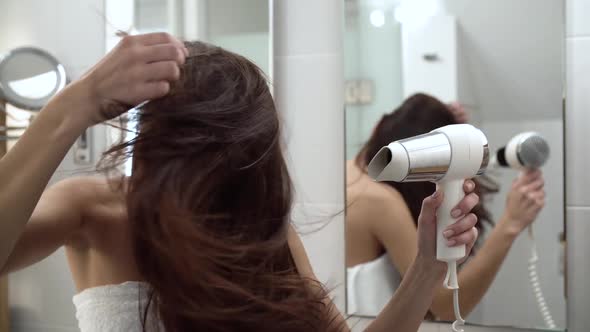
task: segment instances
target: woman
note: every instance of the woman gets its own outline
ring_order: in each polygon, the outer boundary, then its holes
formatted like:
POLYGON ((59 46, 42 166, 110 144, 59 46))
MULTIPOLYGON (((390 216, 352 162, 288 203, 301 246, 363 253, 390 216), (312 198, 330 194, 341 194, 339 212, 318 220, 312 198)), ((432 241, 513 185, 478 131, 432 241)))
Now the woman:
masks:
MULTIPOLYGON (((349 301, 349 312, 372 316, 379 312, 406 274, 416 254, 416 225, 420 211, 421 201, 435 190, 435 185, 427 182, 409 183, 378 183, 371 180, 366 172, 366 166, 379 149, 393 141, 425 133, 443 126, 457 123, 466 119, 465 113, 456 105, 450 107, 425 94, 417 94, 408 98, 400 107, 389 114, 384 115, 377 125, 371 137, 354 160, 347 162, 347 207, 346 228, 348 287, 349 301)), ((543 180, 540 171, 531 171, 515 180, 507 198, 505 211, 491 231, 486 241, 459 273, 459 283, 461 287, 460 307, 464 315, 468 314, 482 298, 492 282, 517 235, 533 222, 544 204, 543 180)), ((440 286, 429 310, 437 319, 454 320, 452 292, 440 286)), ((478 218, 477 228, 481 233, 484 221, 489 227, 493 226, 490 214, 480 205, 475 206, 473 218, 478 218)), ((478 183, 475 192, 482 195, 491 191, 478 183)), ((461 215, 461 211, 454 211, 456 217, 461 215)))
MULTIPOLYGON (((290 226, 291 183, 279 142, 280 133, 277 113, 265 79, 258 68, 245 58, 219 48, 200 43, 185 43, 189 54, 177 57, 181 68, 165 79, 172 85, 166 95, 137 95, 143 86, 133 80, 151 65, 143 56, 157 50, 142 43, 147 36, 128 37, 80 82, 74 83, 40 113, 53 114, 75 100, 110 106, 94 108, 94 119, 103 119, 120 112, 120 104, 133 104, 145 99, 154 98, 140 109, 137 139, 111 148, 103 162, 103 169, 113 169, 124 160, 129 148, 133 149, 133 174, 129 177, 85 177, 65 180, 45 191, 31 216, 15 213, 10 217, 30 219, 2 271, 6 273, 39 262, 61 246, 65 246, 72 275, 79 292, 74 298, 81 331, 190 331, 347 331, 345 322, 314 275, 300 239, 290 226), (127 71, 128 78, 108 68, 122 69, 137 64, 136 71, 127 71), (118 84, 114 79, 125 80, 138 90, 118 84), (100 91, 107 91, 100 100, 89 99, 100 91), (118 94, 123 86, 127 93, 118 94)), ((425 199, 419 222, 418 254, 398 292, 370 327, 373 331, 389 331, 393 325, 400 331, 416 331, 432 299, 433 290, 442 282, 446 267, 434 259, 435 213, 443 198, 440 193, 425 199)), ((476 238, 470 218, 450 226, 456 245, 466 244, 470 250, 476 238)), ((478 200, 468 189, 474 183, 466 181, 468 198, 460 202, 458 206, 466 216, 478 200)), ((11 151, 13 156, 31 147, 29 138, 11 151)), ((38 200, 33 194, 20 193, 33 207, 38 200)), ((166 34, 170 45, 178 43, 166 34)), ((63 157, 53 150, 53 159, 63 157)))

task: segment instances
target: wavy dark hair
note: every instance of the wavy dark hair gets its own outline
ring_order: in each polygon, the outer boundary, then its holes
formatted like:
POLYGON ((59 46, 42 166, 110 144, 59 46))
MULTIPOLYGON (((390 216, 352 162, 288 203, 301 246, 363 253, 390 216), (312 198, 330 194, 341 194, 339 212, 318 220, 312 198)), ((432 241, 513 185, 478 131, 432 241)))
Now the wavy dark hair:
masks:
MULTIPOLYGON (((437 99, 426 94, 418 93, 409 97, 396 109, 382 117, 376 126, 370 138, 361 149, 355 158, 355 164, 364 171, 374 155, 383 147, 394 141, 426 133, 440 127, 457 123, 448 106, 437 99)), ((422 201, 436 190, 435 184, 430 182, 409 182, 405 183, 385 182, 401 194, 411 213, 416 224, 421 210, 422 201)), ((483 195, 497 191, 475 179, 475 193, 481 197, 480 202, 472 211, 479 218, 476 226, 481 235, 484 230, 484 223, 493 225, 492 215, 483 205, 483 195)))
POLYGON ((287 240, 292 200, 292 184, 281 149, 279 118, 264 75, 258 67, 246 58, 218 47, 199 42, 186 42, 190 54, 181 69, 181 79, 172 85, 170 95, 150 102, 139 110, 137 138, 113 147, 106 154, 104 163, 113 167, 121 164, 132 150, 133 171, 127 182, 127 206, 129 219, 132 225, 135 259, 141 275, 151 286, 150 304, 143 310, 144 331, 150 305, 167 332, 184 331, 329 331, 337 329, 325 303, 327 292, 317 281, 304 278, 297 271, 287 240))

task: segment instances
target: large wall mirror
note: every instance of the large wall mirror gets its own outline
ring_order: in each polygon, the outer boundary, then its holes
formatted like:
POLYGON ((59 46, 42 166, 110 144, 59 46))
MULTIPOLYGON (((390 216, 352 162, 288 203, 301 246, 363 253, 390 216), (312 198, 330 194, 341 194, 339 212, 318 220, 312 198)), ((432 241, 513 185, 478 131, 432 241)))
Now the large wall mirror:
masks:
MULTIPOLYGON (((520 132, 535 132, 544 139, 550 152, 541 174, 500 167, 493 161, 485 176, 477 179, 482 205, 478 215, 481 222, 480 239, 473 253, 459 271, 463 314, 469 324, 562 330, 566 328, 566 312, 564 282, 564 226, 563 89, 565 21, 564 0, 345 0, 345 71, 347 203, 346 228, 347 314, 368 317, 377 315, 395 291, 415 254, 416 238, 415 220, 423 198, 434 190, 434 185, 413 183, 397 186, 392 183, 374 183, 366 176, 366 146, 390 136, 393 140, 426 132, 446 124, 468 122, 482 129, 489 139, 491 151, 496 152, 520 132), (381 213, 383 204, 395 206, 397 210, 386 216, 381 213), (536 207, 529 209, 528 203, 514 203, 523 198, 536 207), (538 198, 545 191, 544 202, 538 198), (538 255, 532 257, 533 247, 538 255)), ((442 283, 426 319, 452 321, 452 297, 442 289, 442 283)))

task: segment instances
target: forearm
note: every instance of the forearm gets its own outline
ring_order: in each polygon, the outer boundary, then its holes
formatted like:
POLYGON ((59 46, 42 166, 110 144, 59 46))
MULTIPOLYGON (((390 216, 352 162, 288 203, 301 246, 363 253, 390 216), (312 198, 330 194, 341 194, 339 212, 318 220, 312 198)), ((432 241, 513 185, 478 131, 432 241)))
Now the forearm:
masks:
POLYGON ((0 266, 4 265, 11 251, 23 230, 48 182, 54 172, 76 139, 86 128, 86 122, 76 115, 76 111, 81 112, 79 108, 89 104, 89 98, 84 97, 84 91, 72 91, 68 94, 63 93, 50 101, 34 120, 26 131, 15 145, 0 161, 0 266))
POLYGON ((436 271, 428 268, 429 265, 421 263, 418 258, 408 270, 404 277, 402 282, 391 300, 366 330, 371 332, 390 331, 398 331, 402 332, 417 331, 431 305, 436 290, 442 282, 444 275, 440 271, 436 271))
MULTIPOLYGON (((481 300, 491 285, 510 249, 518 233, 510 229, 508 220, 503 217, 494 228, 481 248, 476 252, 475 256, 466 263, 459 273, 460 299, 461 314, 465 316, 469 314, 481 300)), ((441 286, 433 302, 433 313, 439 318, 445 320, 455 320, 453 309, 453 295, 452 290, 445 289, 441 286)))

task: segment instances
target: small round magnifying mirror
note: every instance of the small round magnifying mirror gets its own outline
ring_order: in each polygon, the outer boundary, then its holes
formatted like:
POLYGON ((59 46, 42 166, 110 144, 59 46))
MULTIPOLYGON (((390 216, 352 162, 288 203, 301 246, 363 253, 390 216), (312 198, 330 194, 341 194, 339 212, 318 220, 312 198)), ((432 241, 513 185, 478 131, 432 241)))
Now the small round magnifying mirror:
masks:
POLYGON ((64 67, 59 62, 56 58, 44 50, 32 47, 21 47, 13 50, 0 57, 0 98, 18 108, 33 111, 38 111, 56 94, 65 86, 67 79, 64 67))

